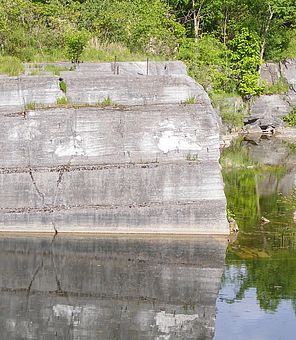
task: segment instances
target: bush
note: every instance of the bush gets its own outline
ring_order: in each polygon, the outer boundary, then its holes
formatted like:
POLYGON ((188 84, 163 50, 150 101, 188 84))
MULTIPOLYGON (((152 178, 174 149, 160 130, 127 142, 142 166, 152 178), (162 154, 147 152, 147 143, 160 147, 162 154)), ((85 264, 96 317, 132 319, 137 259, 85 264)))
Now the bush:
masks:
POLYGON ((82 60, 80 60, 82 53, 86 46, 89 39, 89 33, 85 31, 81 31, 77 30, 75 31, 68 31, 65 35, 65 42, 68 58, 69 58, 71 62, 76 63, 80 62, 82 60))
POLYGON ((238 92, 243 96, 248 95, 260 95, 263 91, 263 87, 259 85, 260 80, 260 76, 258 70, 261 62, 260 55, 260 40, 257 34, 253 32, 250 32, 247 28, 243 28, 235 37, 230 43, 232 51, 231 56, 231 61, 233 65, 234 69, 234 73, 238 82, 237 87, 238 92))
POLYGON ((235 91, 235 81, 232 75, 232 70, 228 61, 230 51, 220 42, 214 37, 210 35, 204 35, 203 37, 197 40, 193 39, 183 39, 177 57, 186 63, 190 76, 196 79, 198 83, 202 85, 207 91, 222 92, 220 91, 231 92, 235 91))

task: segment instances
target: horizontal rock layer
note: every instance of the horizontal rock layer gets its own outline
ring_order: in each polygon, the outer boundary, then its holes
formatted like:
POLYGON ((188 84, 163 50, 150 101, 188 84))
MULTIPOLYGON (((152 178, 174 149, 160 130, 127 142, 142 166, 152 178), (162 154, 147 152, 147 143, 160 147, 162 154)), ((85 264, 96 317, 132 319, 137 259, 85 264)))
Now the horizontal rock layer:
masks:
MULTIPOLYGON (((63 78, 67 85, 67 97, 73 104, 67 107, 47 106, 41 109, 17 111, 14 106, 35 98, 34 103, 50 104, 60 95, 59 80, 54 77, 37 77, 25 76, 18 78, 2 77, 0 82, 7 93, 0 98, 2 109, 0 117, 0 146, 2 151, 0 157, 0 224, 2 230, 63 231, 67 230, 101 232, 228 233, 228 228, 225 213, 226 204, 219 164, 219 135, 217 117, 204 90, 184 73, 180 63, 168 63, 166 71, 172 69, 174 73, 167 75, 157 75, 164 71, 164 64, 154 65, 154 75, 105 75, 106 67, 112 67, 111 63, 81 65, 78 70, 63 72, 63 78), (107 97, 119 105, 105 108, 86 106, 97 102, 107 97), (197 104, 189 105, 179 103, 192 97, 197 104), (134 104, 151 104, 139 106, 134 104)), ((121 66, 132 73, 144 64, 126 64, 121 66)))
POLYGON ((56 108, 30 111, 24 116, 19 114, 2 116, 0 128, 1 135, 0 142, 1 151, 0 158, 1 167, 48 167, 71 164, 108 164, 158 162, 166 162, 179 160, 183 161, 192 157, 199 161, 217 161, 219 157, 219 150, 218 146, 219 134, 215 117, 210 106, 202 104, 194 105, 169 105, 108 108, 103 109, 95 108, 82 108, 76 109, 56 108))

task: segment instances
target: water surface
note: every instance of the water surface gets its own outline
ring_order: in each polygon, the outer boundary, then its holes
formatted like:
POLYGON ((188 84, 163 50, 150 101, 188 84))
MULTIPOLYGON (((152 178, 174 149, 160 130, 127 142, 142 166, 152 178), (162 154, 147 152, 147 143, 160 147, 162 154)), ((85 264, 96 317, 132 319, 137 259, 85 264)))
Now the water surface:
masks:
POLYGON ((1 235, 0 240, 0 319, 1 339, 88 339, 125 339, 129 340, 148 339, 212 339, 214 333, 215 305, 224 265, 224 259, 227 242, 226 238, 206 237, 187 237, 183 238, 165 237, 97 237, 89 238, 65 237, 57 236, 53 238, 39 237, 16 237, 1 235))
POLYGON ((257 143, 253 141, 238 141, 232 148, 225 150, 223 156, 225 189, 228 201, 229 214, 234 214, 240 228, 239 235, 232 235, 226 254, 225 269, 217 302, 217 316, 214 340, 230 339, 253 340, 295 339, 296 329, 296 225, 295 221, 296 201, 295 189, 296 185, 296 154, 293 146, 274 139, 265 139, 257 143), (271 223, 264 223, 262 217, 268 219, 271 223))

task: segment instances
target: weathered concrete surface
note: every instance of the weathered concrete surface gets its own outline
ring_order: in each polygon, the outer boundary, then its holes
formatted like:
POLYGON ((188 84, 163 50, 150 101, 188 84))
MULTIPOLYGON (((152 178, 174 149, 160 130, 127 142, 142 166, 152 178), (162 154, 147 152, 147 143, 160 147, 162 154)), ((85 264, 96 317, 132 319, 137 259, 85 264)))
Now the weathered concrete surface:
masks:
POLYGON ((177 61, 170 61, 160 62, 148 61, 148 68, 147 65, 147 60, 142 62, 126 62, 104 63, 96 63, 86 62, 78 64, 76 70, 78 72, 87 73, 89 72, 99 74, 99 75, 103 74, 136 75, 147 75, 147 70, 149 75, 173 75, 171 74, 187 75, 186 67, 183 62, 177 61))
POLYGON ((0 325, 2 337, 8 339, 90 339, 196 339, 211 340, 214 333, 215 305, 221 277, 223 271, 226 240, 210 237, 179 239, 165 238, 119 238, 65 239, 58 236, 53 239, 47 238, 24 238, 0 237, 0 290, 0 325))
POLYGON ((48 105, 57 103, 58 98, 66 96, 71 103, 86 104, 95 104, 109 97, 114 104, 135 105, 181 103, 194 96, 198 102, 202 102, 209 101, 202 88, 189 77, 185 75, 141 76, 107 75, 97 76, 93 73, 88 75, 81 72, 69 71, 63 78, 67 85, 67 91, 66 95, 59 89, 59 77, 55 76, 50 77, 38 76, 4 77, 0 77, 0 113, 5 113, 13 108, 17 108, 17 110, 24 110, 27 105, 32 103, 48 105))
POLYGON ((67 165, 70 161, 71 165, 78 165, 134 163, 184 161, 189 153, 196 156, 197 161, 217 161, 219 157, 219 133, 215 116, 211 107, 204 104, 188 105, 144 106, 120 108, 87 108, 71 109, 59 108, 28 111, 25 116, 18 114, 1 117, 0 133, 1 131, 0 146, 2 151, 0 155, 0 164, 4 167, 53 167, 59 165, 67 165))
MULTIPOLYGON (((112 101, 124 103, 130 106, 116 106, 103 109, 98 107, 47 108, 22 112, 4 111, 0 117, 0 146, 2 151, 0 157, 0 181, 1 185, 0 202, 0 230, 63 231, 106 232, 213 233, 229 233, 225 211, 226 204, 219 164, 219 134, 217 117, 204 90, 189 77, 181 74, 179 62, 174 66, 180 74, 156 76, 107 75, 86 77, 82 70, 67 72, 64 78, 67 84, 67 98, 82 104, 94 103, 110 95, 112 101), (192 96, 196 98, 198 104, 190 105, 179 104, 182 100, 192 96), (134 106, 136 103, 157 105, 134 106)), ((42 97, 42 81, 49 89, 53 83, 58 87, 57 78, 23 76, 20 84, 29 84, 27 94, 34 92, 40 78, 38 93, 42 97), (36 83, 32 89, 30 79, 36 83)), ((126 64, 126 70, 138 69, 139 65, 126 64)), ((44 95, 49 102, 59 94, 54 92, 49 99, 45 91, 44 95)), ((7 108, 15 101, 2 99, 7 108)), ((163 69, 162 64, 155 68, 156 73, 163 69)), ((93 68, 96 64, 83 66, 93 68)))
POLYGON ((59 87, 58 77, 43 77, 33 76, 29 77, 25 76, 19 77, 0 77, 0 114, 12 112, 24 111, 25 106, 31 103, 48 104, 55 104, 58 98, 62 96, 63 94, 59 87))
MULTIPOLYGON (((30 76, 30 69, 28 66, 26 74, 19 77, 12 77, 0 76, 0 114, 14 110, 23 111, 27 105, 32 103, 48 105, 51 104, 56 104, 58 98, 66 96, 71 103, 95 104, 109 97, 113 103, 131 105, 159 104, 160 103, 180 103, 190 98, 195 96, 197 100, 205 101, 207 97, 202 88, 186 75, 186 69, 183 63, 179 62, 164 62, 160 63, 154 62, 149 63, 147 76, 147 64, 143 62, 126 63, 116 63, 116 68, 120 68, 120 74, 113 74, 114 63, 90 63, 80 64, 74 71, 61 72, 62 77, 66 83, 67 87, 67 93, 65 94, 59 89, 59 77, 50 75, 30 76)), ((69 67, 69 63, 57 63, 57 67, 69 67)), ((48 64, 39 64, 41 70, 48 64)))
POLYGON ((190 98, 195 97, 198 102, 205 102, 206 98, 202 87, 196 84, 192 78, 183 75, 155 76, 132 76, 116 75, 91 77, 82 73, 69 72, 63 78, 67 85, 67 97, 70 102, 79 103, 95 104, 109 97, 113 103, 127 105, 147 105, 163 103, 165 104, 176 103, 182 103, 190 98))
MULTIPOLYGON (((72 73, 81 72, 84 74, 89 74, 92 76, 97 76, 117 74, 124 75, 147 75, 147 70, 149 75, 165 75, 180 74, 187 75, 186 66, 180 61, 171 61, 157 62, 148 60, 148 65, 147 61, 131 62, 99 62, 101 63, 93 62, 86 62, 75 64, 68 62, 42 63, 31 63, 25 64, 25 74, 28 75, 37 70, 48 75, 49 71, 45 68, 50 65, 54 65, 56 68, 60 68, 61 70, 66 69, 76 71, 72 73)), ((60 71, 62 76, 65 74, 64 71, 60 71)))

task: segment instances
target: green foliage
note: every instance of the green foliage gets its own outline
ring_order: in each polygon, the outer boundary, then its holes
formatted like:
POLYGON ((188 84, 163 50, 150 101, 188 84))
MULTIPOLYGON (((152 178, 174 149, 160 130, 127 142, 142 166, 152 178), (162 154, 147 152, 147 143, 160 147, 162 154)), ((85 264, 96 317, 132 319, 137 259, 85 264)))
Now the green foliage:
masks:
POLYGON ((117 61, 137 61, 141 60, 144 61, 148 59, 150 60, 161 61, 166 60, 166 57, 162 55, 153 55, 142 52, 133 52, 126 46, 121 43, 115 42, 108 43, 104 42, 100 42, 97 38, 91 38, 87 46, 84 50, 82 54, 82 60, 87 61, 114 61, 115 57, 117 61))
POLYGON ((67 85, 65 81, 64 80, 60 80, 59 82, 59 86, 60 90, 66 94, 67 90, 67 85))
POLYGON ((103 2, 99 0, 87 1, 85 5, 83 26, 90 31, 94 32, 101 41, 118 42, 126 46, 133 52, 139 52, 153 54, 172 55, 178 47, 178 41, 185 35, 185 30, 180 24, 176 22, 175 17, 169 12, 169 8, 164 1, 156 0, 134 0, 130 1, 126 0, 107 0, 103 2))
POLYGON ((41 75, 41 70, 38 68, 33 68, 28 74, 28 75, 33 76, 37 76, 41 75))
POLYGON ((284 59, 292 58, 296 58, 296 29, 292 29, 294 30, 289 31, 289 42, 286 48, 286 49, 283 50, 281 54, 277 60, 284 59))
POLYGON ((234 214, 232 210, 231 212, 231 210, 227 208, 227 216, 228 222, 230 219, 234 219, 235 218, 235 214, 234 214))
POLYGON ((188 68, 189 74, 193 77, 207 90, 231 92, 235 90, 235 83, 232 77, 232 71, 229 62, 229 51, 226 46, 221 43, 214 37, 209 35, 206 35, 198 40, 192 39, 183 39, 178 54, 178 58, 184 61, 188 68))
POLYGON ((258 36, 254 33, 250 32, 247 28, 243 28, 236 36, 231 42, 232 53, 231 56, 231 60, 234 66, 236 76, 238 80, 238 85, 237 87, 240 94, 245 95, 257 95, 262 93, 263 89, 259 84, 260 78, 258 71, 261 62, 260 57, 260 41, 258 36))
POLYGON ((24 71, 24 67, 22 63, 17 57, 1 56, 0 57, 0 74, 5 74, 11 76, 17 76, 23 73, 24 71))
POLYGON ((296 109, 295 107, 292 111, 283 117, 284 122, 289 126, 294 127, 296 126, 296 109))
POLYGON ((81 61, 80 59, 89 39, 89 34, 85 31, 75 30, 77 31, 68 31, 65 35, 65 43, 68 57, 72 63, 77 63, 81 61))
POLYGON ((265 59, 279 59, 283 58, 292 38, 292 33, 296 26, 296 4, 294 0, 243 0, 213 0, 209 1, 197 0, 194 2, 190 0, 167 0, 179 19, 187 31, 187 36, 201 38, 205 33, 214 35, 220 41, 229 46, 231 42, 244 27, 259 37, 260 41, 260 48, 262 55, 265 59), (194 12, 197 20, 194 26, 194 12))

